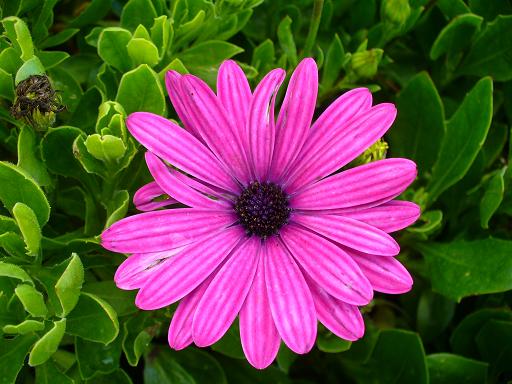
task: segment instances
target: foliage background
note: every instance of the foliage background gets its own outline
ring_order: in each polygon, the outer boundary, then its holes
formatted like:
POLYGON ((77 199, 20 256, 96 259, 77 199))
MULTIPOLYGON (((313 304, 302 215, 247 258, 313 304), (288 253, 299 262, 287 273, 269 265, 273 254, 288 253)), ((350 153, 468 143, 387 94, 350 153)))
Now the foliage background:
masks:
POLYGON ((292 0, 171 0, 0 0, 0 156, 0 359, 0 383, 292 383, 500 383, 512 380, 512 321, 511 302, 512 274, 510 134, 512 119, 512 4, 506 0, 292 0), (103 228, 134 210, 130 198, 135 190, 149 179, 139 146, 127 133, 123 119, 131 112, 143 110, 177 118, 164 92, 163 73, 170 68, 199 75, 213 86, 220 61, 232 57, 241 64, 254 85, 269 69, 279 66, 290 72, 303 56, 314 56, 320 67, 319 112, 346 89, 363 85, 371 88, 377 101, 395 101, 400 115, 386 139, 390 146, 389 155, 413 158, 419 165, 419 178, 404 195, 423 206, 421 220, 398 235, 402 250, 400 258, 415 276, 414 290, 403 296, 379 295, 363 311, 368 329, 365 338, 351 345, 320 327, 317 346, 306 356, 296 356, 283 346, 274 365, 263 371, 254 370, 243 358, 236 326, 211 349, 201 350, 191 347, 177 353, 166 348, 166 332, 174 308, 144 313, 133 306, 134 293, 118 290, 111 279, 123 257, 101 249, 97 236, 103 228), (44 71, 50 76, 66 107, 52 129, 37 131, 10 116, 15 80, 44 71))

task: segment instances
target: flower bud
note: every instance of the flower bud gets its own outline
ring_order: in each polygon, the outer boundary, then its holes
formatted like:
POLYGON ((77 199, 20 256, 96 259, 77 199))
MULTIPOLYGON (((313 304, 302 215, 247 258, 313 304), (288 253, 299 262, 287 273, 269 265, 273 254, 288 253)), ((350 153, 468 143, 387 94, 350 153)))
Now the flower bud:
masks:
POLYGON ((367 149, 359 157, 354 160, 357 165, 361 165, 386 158, 387 151, 389 147, 387 143, 382 139, 380 139, 367 149))
POLYGON ((411 13, 411 9, 409 4, 409 0, 383 0, 381 7, 381 17, 384 22, 392 25, 397 28, 401 27, 405 24, 411 13))
POLYGON ((350 65, 353 72, 357 78, 372 78, 377 72, 378 66, 382 58, 383 53, 383 49, 373 49, 360 52, 356 52, 352 54, 351 61, 350 65))
POLYGON ((45 131, 54 124, 56 117, 56 113, 61 112, 65 107, 60 104, 61 100, 59 96, 53 88, 49 78, 45 75, 31 75, 26 79, 18 83, 14 102, 10 110, 13 117, 24 122, 39 131, 45 131))

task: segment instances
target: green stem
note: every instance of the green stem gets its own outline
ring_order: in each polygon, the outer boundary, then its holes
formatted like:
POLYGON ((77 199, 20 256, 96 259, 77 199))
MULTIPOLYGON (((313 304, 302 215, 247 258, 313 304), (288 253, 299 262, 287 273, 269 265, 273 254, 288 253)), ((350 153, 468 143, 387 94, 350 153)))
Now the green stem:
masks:
POLYGON ((313 10, 310 24, 308 33, 303 51, 303 57, 310 56, 316 39, 320 23, 323 8, 324 0, 314 0, 313 10))

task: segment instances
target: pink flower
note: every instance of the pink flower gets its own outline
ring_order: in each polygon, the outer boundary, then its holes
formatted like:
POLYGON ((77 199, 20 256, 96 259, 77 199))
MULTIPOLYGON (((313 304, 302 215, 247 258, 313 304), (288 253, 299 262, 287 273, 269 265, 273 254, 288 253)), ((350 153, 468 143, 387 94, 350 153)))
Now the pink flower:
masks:
POLYGON ((295 353, 307 353, 316 340, 317 320, 342 339, 355 340, 363 336, 364 324, 358 307, 370 303, 374 292, 405 293, 412 287, 411 275, 394 257, 399 253, 399 246, 389 234, 413 223, 419 216, 419 207, 409 202, 395 200, 416 177, 416 165, 407 159, 385 159, 336 173, 382 136, 392 124, 396 115, 395 106, 387 103, 372 106, 372 96, 366 88, 353 89, 335 100, 311 127, 318 88, 317 66, 312 59, 304 59, 292 76, 276 122, 274 116, 275 96, 285 77, 285 70, 276 69, 267 74, 252 93, 240 66, 232 61, 225 61, 219 69, 216 95, 204 82, 194 76, 168 72, 166 82, 172 103, 185 129, 162 117, 143 112, 133 113, 127 119, 128 130, 147 149, 146 162, 155 181, 143 187, 135 194, 134 203, 141 210, 150 211, 126 218, 114 224, 102 234, 102 246, 112 251, 133 254, 116 270, 115 281, 121 289, 139 289, 135 305, 144 310, 158 309, 180 301, 171 323, 168 338, 171 347, 179 350, 193 343, 202 347, 211 345, 220 339, 239 314, 242 346, 249 362, 257 368, 264 368, 274 360, 282 340, 295 353), (173 209, 155 210, 163 206, 181 204, 173 209), (160 195, 169 195, 169 200, 153 201, 160 195))

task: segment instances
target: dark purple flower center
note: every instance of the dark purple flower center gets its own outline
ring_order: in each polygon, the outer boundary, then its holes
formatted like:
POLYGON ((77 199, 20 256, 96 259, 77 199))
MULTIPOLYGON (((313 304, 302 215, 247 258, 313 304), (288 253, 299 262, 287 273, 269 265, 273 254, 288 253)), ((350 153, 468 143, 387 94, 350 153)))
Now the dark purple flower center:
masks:
POLYGON ((234 205, 234 209, 238 216, 240 223, 249 235, 256 235, 263 238, 276 234, 283 225, 287 223, 290 215, 290 211, 288 197, 279 186, 273 183, 266 182, 262 183, 255 181, 248 185, 242 192, 237 199, 234 205))

